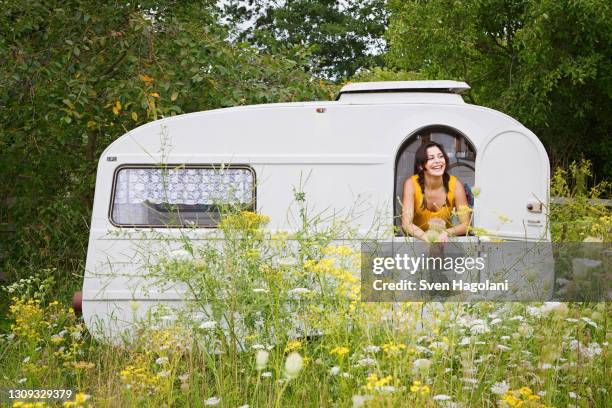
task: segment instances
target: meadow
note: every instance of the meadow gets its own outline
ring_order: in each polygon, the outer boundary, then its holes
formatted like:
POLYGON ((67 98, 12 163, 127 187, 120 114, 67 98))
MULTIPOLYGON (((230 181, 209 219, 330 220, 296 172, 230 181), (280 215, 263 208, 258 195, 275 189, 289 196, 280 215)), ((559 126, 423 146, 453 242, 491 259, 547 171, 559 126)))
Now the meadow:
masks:
MULTIPOLYGON (((75 389, 76 397, 66 402, 9 402, 5 395, 2 404, 17 407, 63 406, 68 407, 181 406, 266 407, 610 407, 610 306, 606 303, 369 303, 360 301, 359 252, 335 239, 350 234, 346 222, 319 223, 302 196, 295 194, 302 226, 291 234, 267 230, 267 216, 243 211, 228 212, 221 221, 217 243, 187 241, 146 270, 152 286, 175 282, 187 285, 190 299, 184 310, 159 309, 149 312, 147 323, 134 323, 129 340, 113 343, 92 337, 67 303, 57 297, 57 283, 42 274, 23 279, 0 289, 11 299, 6 329, 0 336, 0 389, 75 389)), ((601 193, 602 187, 580 195, 567 181, 575 175, 558 171, 553 180, 553 191, 562 191, 574 201, 550 210, 554 239, 610 242, 610 210, 588 203, 588 199, 601 193)), ((135 300, 129 306, 136 315, 145 305, 135 300)), ((581 171, 577 165, 569 173, 581 171)))

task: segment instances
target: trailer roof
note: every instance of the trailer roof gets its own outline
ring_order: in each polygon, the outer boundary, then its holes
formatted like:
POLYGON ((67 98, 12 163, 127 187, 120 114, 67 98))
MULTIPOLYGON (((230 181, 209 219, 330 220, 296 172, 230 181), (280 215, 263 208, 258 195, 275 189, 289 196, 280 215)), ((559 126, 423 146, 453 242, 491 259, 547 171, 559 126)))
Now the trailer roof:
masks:
POLYGON ((471 88, 467 83, 463 82, 447 80, 428 80, 426 81, 398 81, 376 82, 366 82, 350 83, 342 87, 336 99, 339 99, 342 94, 355 93, 370 93, 393 92, 434 92, 459 94, 471 88))

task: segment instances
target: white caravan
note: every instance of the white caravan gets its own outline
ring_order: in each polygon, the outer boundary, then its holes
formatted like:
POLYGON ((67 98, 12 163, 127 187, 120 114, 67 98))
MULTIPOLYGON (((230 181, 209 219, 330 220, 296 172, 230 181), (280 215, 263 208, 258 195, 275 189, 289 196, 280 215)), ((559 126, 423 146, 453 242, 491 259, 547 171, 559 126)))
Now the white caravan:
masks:
MULTIPOLYGON (((469 187, 477 186, 481 191, 473 207, 473 226, 491 231, 505 240, 550 241, 547 213, 549 198, 549 161, 543 145, 531 131, 509 116, 494 110, 466 103, 460 94, 470 88, 466 83, 453 81, 401 81, 348 84, 342 88, 336 101, 284 103, 236 107, 174 116, 143 125, 118 138, 104 152, 99 160, 82 298, 82 312, 90 331, 97 332, 99 322, 105 335, 110 335, 109 320, 130 321, 133 313, 129 306, 134 300, 150 305, 162 303, 176 305, 182 302, 181 293, 140 293, 127 283, 137 281, 134 253, 156 232, 178 237, 186 232, 179 224, 195 226, 188 233, 200 232, 200 238, 217 225, 218 216, 214 201, 227 197, 271 218, 269 229, 290 231, 287 211, 293 201, 293 188, 302 184, 309 204, 321 209, 347 210, 361 201, 360 216, 352 225, 365 239, 374 221, 398 226, 403 182, 412 172, 415 151, 421 143, 430 140, 443 144, 450 159, 450 171, 469 187), (181 212, 178 220, 166 210, 168 203, 181 212), (166 179, 160 175, 163 167, 174 169, 166 179)), ((375 237, 389 241, 407 239, 390 233, 387 237, 375 237)))

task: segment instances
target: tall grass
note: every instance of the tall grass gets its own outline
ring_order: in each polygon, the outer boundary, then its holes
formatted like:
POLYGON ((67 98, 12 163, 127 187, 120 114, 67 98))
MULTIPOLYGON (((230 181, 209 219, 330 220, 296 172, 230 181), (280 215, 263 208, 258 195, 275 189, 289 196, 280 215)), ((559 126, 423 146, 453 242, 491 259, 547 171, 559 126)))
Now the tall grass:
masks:
MULTIPOLYGON (((183 241, 182 248, 147 266, 147 284, 158 289, 170 283, 181 284, 190 299, 182 310, 163 308, 151 311, 148 323, 131 326, 129 343, 115 344, 92 338, 71 310, 53 299, 52 282, 33 278, 2 289, 11 297, 9 330, 0 336, 0 388, 75 388, 79 398, 66 406, 127 406, 320 407, 324 406, 513 407, 605 407, 610 405, 610 352, 609 307, 606 303, 592 304, 451 303, 441 304, 405 303, 397 304, 360 302, 359 251, 336 238, 351 236, 345 222, 316 223, 308 214, 303 197, 297 195, 301 225, 294 234, 274 233, 266 229, 267 217, 249 212, 231 212, 224 217, 217 232, 219 240, 183 241)), ((128 306, 136 313, 147 306, 137 300, 128 306)), ((597 235, 591 226, 588 235, 606 241, 610 235, 597 235)))

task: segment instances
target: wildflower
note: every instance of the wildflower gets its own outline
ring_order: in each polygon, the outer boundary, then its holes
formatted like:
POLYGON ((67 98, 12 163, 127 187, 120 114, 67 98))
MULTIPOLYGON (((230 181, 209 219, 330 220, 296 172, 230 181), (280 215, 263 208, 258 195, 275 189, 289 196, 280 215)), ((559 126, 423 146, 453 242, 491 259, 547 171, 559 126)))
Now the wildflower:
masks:
POLYGON ((166 357, 160 357, 155 360, 156 364, 161 365, 167 364, 169 361, 170 360, 166 357))
POLYGON ((414 373, 417 373, 424 372, 428 371, 432 364, 431 360, 427 359, 415 359, 413 363, 412 368, 414 373))
POLYGON ((262 288, 254 288, 253 291, 255 293, 267 293, 269 292, 268 289, 262 288))
POLYGON ((75 369, 91 369, 95 367, 95 364, 90 362, 84 361, 79 361, 77 362, 73 362, 72 365, 75 369))
POLYGON ((285 374, 288 379, 293 379, 297 377, 302 368, 303 364, 303 359, 301 355, 297 352, 293 352, 288 355, 285 364, 285 374))
POLYGON ((287 292, 289 296, 296 298, 300 297, 301 295, 305 295, 311 292, 310 291, 310 290, 306 288, 299 287, 290 290, 287 292))
POLYGON ((507 345, 499 344, 495 347, 499 350, 502 351, 507 351, 511 350, 511 347, 505 346, 507 345))
POLYGON ((371 373, 367 379, 367 383, 362 387, 370 391, 374 390, 377 391, 381 391, 383 386, 384 387, 388 385, 394 381, 393 376, 389 376, 383 377, 379 379, 376 373, 371 373))
POLYGON ((264 372, 261 375, 262 378, 268 378, 272 377, 272 373, 268 371, 264 372))
POLYGON ((341 357, 348 353, 349 353, 349 349, 347 347, 341 346, 337 346, 339 347, 336 347, 330 351, 330 354, 334 354, 338 356, 339 357, 341 357))
POLYGON ((429 386, 425 384, 423 384, 419 381, 413 381, 412 385, 410 387, 410 391, 413 393, 417 394, 425 395, 429 394, 430 390, 429 386))
POLYGON ((330 374, 334 376, 338 375, 340 372, 340 367, 336 366, 335 366, 330 369, 330 374))
POLYGON ((353 403, 352 407, 355 408, 360 408, 364 406, 365 404, 369 399, 367 396, 357 395, 353 395, 352 398, 352 403, 353 403))
POLYGON ((269 353, 266 351, 262 350, 258 350, 256 354, 256 369, 257 371, 261 371, 265 369, 267 365, 269 357, 269 353))
POLYGON ((364 358, 357 361, 357 365, 360 366, 373 366, 376 364, 376 360, 368 357, 369 358, 364 358))
POLYGON ((578 396, 577 395, 575 392, 569 392, 568 394, 570 398, 575 399, 577 399, 578 396))
POLYGON ((502 381, 494 384, 491 387, 491 392, 494 394, 498 395, 502 395, 506 393, 510 389, 508 384, 506 381, 502 381))
POLYGON ((213 329, 217 326, 217 322, 213 321, 207 321, 202 323, 201 322, 200 328, 202 329, 209 330, 213 329))
POLYGON ((204 401, 204 405, 207 406, 215 406, 219 404, 221 400, 219 397, 210 397, 204 401))
POLYGON ((380 347, 375 345, 369 345, 364 348, 365 353, 366 352, 372 353, 376 353, 380 351, 380 347))
POLYGON ((540 307, 542 315, 548 315, 553 313, 557 316, 561 317, 565 317, 568 312, 568 308, 566 303, 558 302, 546 302, 540 307))
POLYGON ((290 340, 285 347, 284 351, 285 353, 297 350, 301 348, 301 342, 298 340, 290 340))
POLYGON ((27 380, 27 378, 22 378, 17 381, 19 383, 17 384, 22 384, 26 382, 27 380))
POLYGON ((447 401, 451 400, 451 397, 448 395, 443 394, 439 394, 434 396, 433 395, 433 400, 438 401, 447 401))

